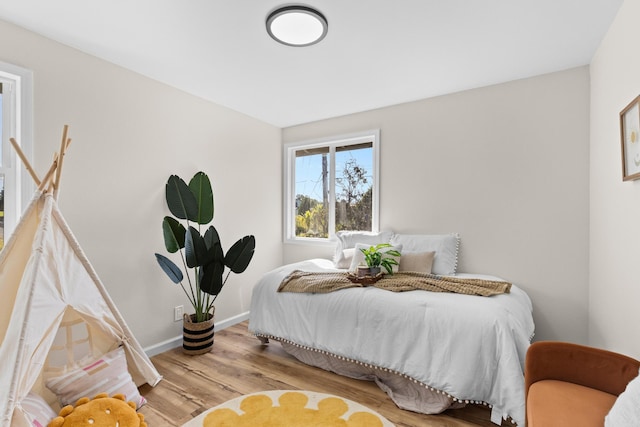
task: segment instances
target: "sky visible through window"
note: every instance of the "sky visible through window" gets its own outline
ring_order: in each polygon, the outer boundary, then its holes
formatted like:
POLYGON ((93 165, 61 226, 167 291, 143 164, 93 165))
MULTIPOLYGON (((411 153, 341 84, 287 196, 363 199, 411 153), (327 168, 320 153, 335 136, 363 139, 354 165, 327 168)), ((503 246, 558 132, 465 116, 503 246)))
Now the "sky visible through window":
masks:
MULTIPOLYGON (((296 157, 296 172, 295 193, 305 195, 320 202, 323 200, 322 193, 322 166, 321 155, 315 155, 296 157)), ((342 151, 336 153, 336 176, 340 178, 346 162, 351 159, 355 159, 358 165, 367 170, 367 188, 372 184, 373 170, 373 163, 372 148, 361 149, 342 151)))

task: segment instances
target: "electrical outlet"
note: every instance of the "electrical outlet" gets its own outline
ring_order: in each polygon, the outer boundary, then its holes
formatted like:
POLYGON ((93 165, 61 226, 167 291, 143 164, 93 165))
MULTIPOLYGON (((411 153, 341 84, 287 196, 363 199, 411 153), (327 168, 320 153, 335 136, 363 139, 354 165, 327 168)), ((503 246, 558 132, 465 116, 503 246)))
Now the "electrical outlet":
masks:
POLYGON ((174 322, 177 322, 182 320, 184 311, 184 307, 181 305, 179 306, 174 307, 174 322))

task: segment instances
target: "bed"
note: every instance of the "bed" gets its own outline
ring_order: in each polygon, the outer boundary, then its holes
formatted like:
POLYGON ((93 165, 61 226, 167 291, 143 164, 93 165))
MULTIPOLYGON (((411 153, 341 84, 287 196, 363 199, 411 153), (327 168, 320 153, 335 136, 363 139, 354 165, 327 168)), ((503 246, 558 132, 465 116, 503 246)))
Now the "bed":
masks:
MULTIPOLYGON (((354 378, 375 381, 400 408, 423 413, 437 413, 469 403, 485 404, 491 407, 491 420, 499 425, 504 417, 523 427, 525 398, 523 371, 525 355, 534 333, 531 301, 523 290, 512 284, 510 292, 489 297, 424 291, 392 292, 369 286, 319 294, 276 292, 282 281, 293 271, 326 272, 346 271, 337 254, 335 260, 315 259, 282 266, 266 274, 256 285, 252 295, 249 330, 264 342, 271 340, 279 341, 285 350, 305 363, 354 378)), ((440 263, 433 264, 435 274, 443 271, 446 248, 439 247, 440 263)), ((456 274, 456 277, 501 280, 496 277, 476 274, 456 274)), ((412 240, 405 239, 405 248, 415 251, 412 240)), ((457 242, 454 259, 457 264, 457 242)))

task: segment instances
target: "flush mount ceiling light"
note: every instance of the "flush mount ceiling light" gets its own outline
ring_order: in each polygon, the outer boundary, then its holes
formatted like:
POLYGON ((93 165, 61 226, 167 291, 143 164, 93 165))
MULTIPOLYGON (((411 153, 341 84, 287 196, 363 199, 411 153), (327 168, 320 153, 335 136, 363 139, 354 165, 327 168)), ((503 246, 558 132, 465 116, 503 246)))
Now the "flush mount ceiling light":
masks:
POLYGON ((290 46, 302 47, 312 45, 319 42, 326 36, 328 29, 328 24, 326 18, 318 11, 310 7, 299 5, 291 5, 279 7, 268 15, 266 22, 267 31, 272 38, 280 43, 290 46))

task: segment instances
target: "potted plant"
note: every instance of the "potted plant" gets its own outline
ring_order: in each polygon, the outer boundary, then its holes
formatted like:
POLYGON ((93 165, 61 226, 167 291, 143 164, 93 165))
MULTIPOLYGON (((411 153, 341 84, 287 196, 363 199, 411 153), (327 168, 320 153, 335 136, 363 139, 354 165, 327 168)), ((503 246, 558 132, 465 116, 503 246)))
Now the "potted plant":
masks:
POLYGON ((252 259, 255 248, 255 237, 251 235, 245 236, 233 244, 225 254, 223 250, 218 232, 213 225, 209 225, 202 235, 202 228, 213 220, 214 212, 213 192, 209 178, 204 172, 197 172, 188 184, 177 175, 171 175, 166 184, 165 192, 167 205, 170 211, 175 217, 165 216, 162 223, 165 247, 169 253, 179 253, 185 272, 166 256, 156 253, 155 256, 161 268, 174 283, 179 284, 192 305, 194 313, 184 316, 184 329, 183 350, 190 354, 198 354, 210 351, 213 341, 213 325, 214 303, 232 271, 237 274, 244 272, 252 259), (185 220, 184 226, 179 220, 185 220), (184 284, 185 279, 188 286, 184 284))
POLYGON ((398 264, 397 260, 391 257, 397 257, 402 256, 400 252, 394 249, 382 250, 386 248, 392 248, 392 245, 388 243, 383 243, 371 246, 368 248, 361 248, 360 251, 364 254, 367 270, 362 273, 359 268, 358 275, 377 276, 383 267, 389 274, 393 274, 393 266, 398 264))

